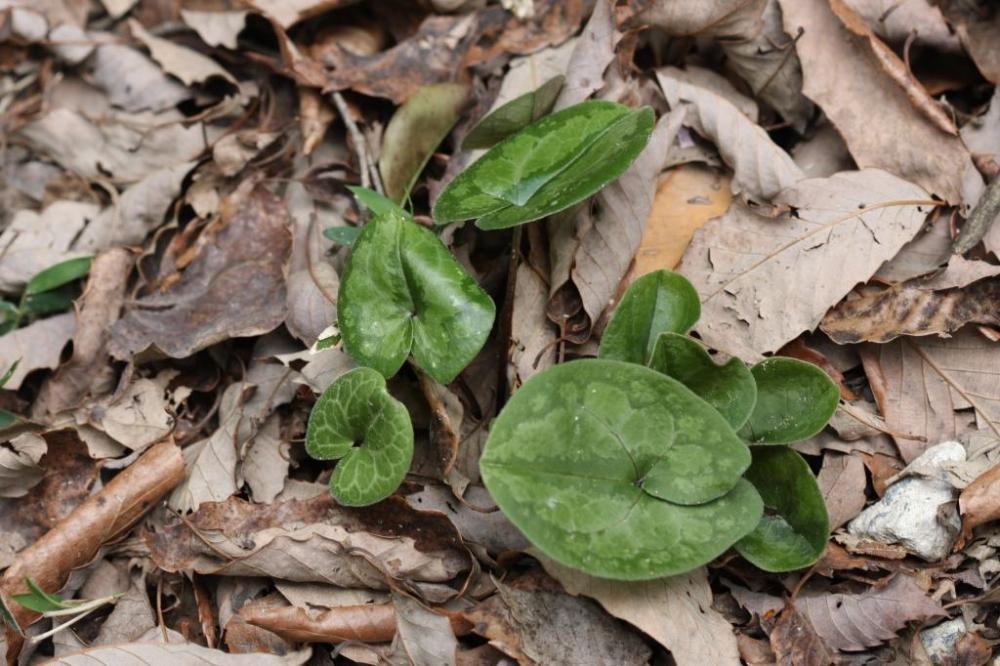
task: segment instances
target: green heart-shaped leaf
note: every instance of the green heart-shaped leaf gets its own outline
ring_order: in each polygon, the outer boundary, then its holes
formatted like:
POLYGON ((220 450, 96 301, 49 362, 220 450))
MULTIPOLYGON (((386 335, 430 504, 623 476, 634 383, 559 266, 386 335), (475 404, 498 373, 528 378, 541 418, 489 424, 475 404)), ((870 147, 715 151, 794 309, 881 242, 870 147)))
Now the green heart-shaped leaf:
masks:
POLYGON ((394 206, 387 207, 378 202, 381 211, 364 228, 355 242, 341 281, 338 297, 338 322, 346 350, 361 365, 372 367, 387 377, 395 374, 412 351, 415 362, 439 383, 449 383, 470 362, 482 347, 492 327, 495 311, 493 301, 460 266, 434 234, 418 225, 394 206))
POLYGON ((452 181, 437 200, 432 214, 439 224, 479 218, 476 225, 483 229, 505 228, 538 219, 563 210, 592 195, 625 171, 647 144, 654 122, 654 113, 646 107, 634 111, 613 102, 594 100, 576 105, 541 119, 494 146, 481 158, 452 181))
POLYGON ((809 566, 817 560, 824 550, 829 534, 829 520, 822 494, 807 462, 796 452, 786 447, 754 447, 753 462, 745 477, 757 488, 765 506, 765 514, 755 529, 736 544, 736 549, 744 558, 765 571, 774 572, 791 571, 809 566))
POLYGON ((363 506, 375 503, 389 496, 399 487, 409 468, 413 453, 414 434, 407 408, 387 392, 384 377, 370 368, 357 368, 346 373, 333 382, 316 402, 309 418, 306 439, 306 450, 314 459, 339 461, 330 480, 331 493, 340 504, 348 506, 363 506))
POLYGON ((691 338, 675 333, 661 333, 657 340, 648 366, 679 381, 716 409, 734 429, 738 429, 746 422, 754 408, 757 392, 755 381, 748 367, 740 359, 732 358, 724 364, 717 365, 703 346, 691 338))
POLYGON ((525 93, 501 106, 482 118, 463 140, 462 148, 466 150, 487 149, 547 114, 552 108, 565 82, 565 75, 556 75, 534 90, 525 93))
POLYGON ((616 361, 589 359, 558 365, 532 378, 515 393, 493 425, 480 465, 484 482, 504 514, 540 549, 556 560, 595 575, 621 579, 647 579, 687 571, 714 558, 757 525, 763 506, 751 485, 740 478, 749 461, 749 452, 720 414, 678 382, 645 367, 616 361))
POLYGON ((756 364, 751 370, 757 386, 757 402, 750 417, 739 434, 752 444, 785 444, 797 442, 813 436, 825 427, 837 407, 839 400, 839 389, 827 374, 815 365, 795 359, 783 357, 773 357, 756 364))
POLYGON ((599 357, 646 365, 651 356, 655 345, 661 333, 667 332, 684 334, 699 320, 701 306, 697 292, 691 283, 681 275, 667 270, 659 270, 639 277, 629 287, 618 306, 602 337, 599 353, 599 357))

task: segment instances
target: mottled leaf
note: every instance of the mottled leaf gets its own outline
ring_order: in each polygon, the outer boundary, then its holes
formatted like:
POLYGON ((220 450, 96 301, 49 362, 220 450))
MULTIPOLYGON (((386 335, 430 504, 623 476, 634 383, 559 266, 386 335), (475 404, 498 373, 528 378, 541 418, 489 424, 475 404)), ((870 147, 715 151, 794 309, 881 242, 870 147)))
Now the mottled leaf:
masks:
POLYGON ((825 427, 839 404, 839 389, 826 373, 813 364, 790 358, 776 357, 762 361, 754 366, 751 370, 757 385, 757 402, 748 421, 740 433, 746 440, 754 444, 788 444, 812 437, 825 427))
POLYGON ((312 457, 323 460, 340 460, 330 480, 331 491, 337 501, 346 506, 366 506, 386 498, 398 488, 409 468, 413 453, 413 430, 407 408, 387 392, 384 378, 377 371, 367 368, 357 368, 346 373, 331 384, 316 402, 309 419, 305 448, 312 457))
POLYGON ((712 559, 755 526, 762 508, 754 490, 740 477, 749 461, 749 454, 720 414, 674 380, 636 364, 592 359, 558 365, 532 378, 516 392, 495 422, 479 465, 484 481, 501 509, 538 548, 557 561, 599 576, 620 579, 646 579, 686 571, 712 559))
POLYGON ((698 342, 688 337, 674 333, 662 333, 657 340, 648 364, 650 368, 676 379, 716 409, 735 430, 744 425, 752 412, 757 399, 757 387, 752 373, 743 361, 733 357, 721 366, 715 363, 705 348, 698 342))
POLYGON ((651 109, 645 108, 633 111, 616 103, 596 100, 579 104, 541 119, 498 144, 451 182, 435 203, 433 217, 440 224, 478 218, 477 226, 484 229, 504 228, 541 218, 565 209, 595 193, 624 172, 645 146, 654 123, 654 115, 651 109))
POLYGON ((338 298, 338 321, 346 349, 357 362, 377 370, 387 377, 393 375, 412 352, 415 362, 439 383, 448 383, 469 363, 482 347, 491 329, 495 312, 494 303, 463 270, 435 235, 398 212, 379 214, 367 224, 355 243, 341 282, 338 298))
POLYGON ((660 334, 667 332, 681 334, 686 333, 699 319, 701 306, 697 292, 688 280, 679 274, 664 270, 660 270, 642 276, 632 283, 617 308, 602 337, 599 355, 603 358, 645 364, 649 361, 660 334))
POLYGON ((753 447, 753 461, 745 476, 753 484, 764 501, 765 512, 756 528, 735 545, 736 550, 746 559, 765 571, 778 572, 791 571, 809 566, 815 562, 824 550, 829 533, 829 520, 822 494, 807 462, 796 452, 786 447, 753 447))
POLYGON ((547 114, 551 109, 565 82, 565 75, 556 75, 545 82, 536 89, 521 95, 497 108, 481 119, 465 137, 461 147, 466 150, 483 149, 489 148, 547 114))

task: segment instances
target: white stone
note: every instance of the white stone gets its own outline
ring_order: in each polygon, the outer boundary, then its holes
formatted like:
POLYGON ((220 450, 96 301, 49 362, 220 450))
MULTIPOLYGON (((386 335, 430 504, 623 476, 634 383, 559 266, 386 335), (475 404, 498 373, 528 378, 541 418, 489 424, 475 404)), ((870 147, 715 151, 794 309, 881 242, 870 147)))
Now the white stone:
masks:
POLYGON ((899 476, 903 478, 889 487, 880 501, 869 507, 848 525, 849 533, 860 538, 888 544, 899 544, 915 555, 932 562, 943 559, 948 555, 961 526, 957 505, 958 491, 946 479, 944 469, 951 464, 965 460, 966 451, 958 442, 944 442, 928 449, 908 466, 899 476))
POLYGON ((954 619, 946 621, 920 632, 920 639, 923 646, 934 665, 940 664, 953 663, 956 655, 956 644, 967 631, 964 620, 959 617, 954 619))

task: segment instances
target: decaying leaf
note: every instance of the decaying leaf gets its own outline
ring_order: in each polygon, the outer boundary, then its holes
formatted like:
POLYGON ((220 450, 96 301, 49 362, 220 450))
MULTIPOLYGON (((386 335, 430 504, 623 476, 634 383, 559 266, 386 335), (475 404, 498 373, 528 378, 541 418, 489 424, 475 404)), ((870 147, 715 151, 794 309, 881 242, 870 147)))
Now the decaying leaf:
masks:
POLYGON ((782 666, 825 666, 833 662, 833 656, 807 618, 791 604, 780 615, 770 635, 770 644, 778 663, 782 666))
POLYGON ((146 31, 138 21, 131 19, 129 23, 129 27, 134 36, 144 44, 152 56, 166 72, 176 77, 188 86, 198 83, 204 83, 213 77, 217 77, 235 85, 236 81, 230 74, 213 60, 193 50, 180 46, 169 40, 155 36, 146 31))
POLYGON ((396 618, 396 653, 407 660, 414 666, 456 666, 456 657, 458 646, 453 625, 458 624, 442 614, 435 613, 411 597, 395 593, 393 600, 396 618))
POLYGON ((137 642, 103 646, 87 649, 80 652, 59 657, 49 662, 57 666, 85 666, 96 663, 135 664, 176 663, 199 664, 209 666, 299 666, 307 662, 311 655, 311 649, 307 648, 303 650, 282 655, 276 655, 259 653, 251 654, 229 654, 192 643, 173 643, 137 642))
POLYGON ((21 290, 32 277, 45 269, 62 261, 85 254, 82 250, 73 248, 74 242, 83 229, 98 215, 99 207, 90 203, 70 201, 56 201, 45 208, 39 213, 26 209, 17 212, 0 235, 0 249, 3 259, 0 263, 0 287, 5 291, 21 290))
POLYGON ((12 439, 5 445, 0 445, 0 498, 10 498, 21 497, 42 480, 44 470, 38 465, 47 448, 45 440, 34 433, 23 433, 12 439))
POLYGON ((827 453, 824 459, 823 465, 817 477, 817 482, 822 492, 829 516, 830 529, 834 530, 855 517, 864 509, 866 498, 865 492, 867 481, 864 464, 859 456, 831 453, 827 453))
POLYGON ((975 528, 990 522, 1000 519, 1000 465, 990 468, 966 487, 959 496, 959 506, 962 517, 962 533, 959 546, 968 541, 975 528))
POLYGON ((72 337, 76 328, 76 316, 70 312, 37 321, 0 337, 0 368, 9 368, 17 361, 17 366, 5 385, 5 389, 17 389, 28 374, 36 370, 55 368, 59 363, 63 348, 72 337))
POLYGON ((954 203, 966 201, 965 177, 978 178, 967 151, 957 137, 949 136, 916 110, 905 92, 882 67, 867 45, 867 39, 853 34, 843 26, 826 0, 780 0, 785 29, 791 34, 803 33, 795 46, 802 63, 805 94, 820 106, 846 141, 852 156, 861 168, 879 168, 916 183, 929 192, 954 203), (878 113, 858 113, 863 109, 878 109, 878 113))
POLYGON ((202 232, 195 258, 167 289, 136 300, 114 328, 110 347, 113 355, 124 360, 152 346, 173 358, 182 358, 224 339, 257 335, 270 331, 283 321, 286 289, 284 272, 291 246, 288 214, 283 202, 263 189, 237 192, 225 201, 220 220, 202 232))
POLYGON ((790 207, 795 213, 772 219, 761 217, 742 204, 734 203, 724 216, 714 219, 697 231, 679 270, 693 282, 703 300, 702 317, 697 329, 709 345, 749 360, 778 349, 804 331, 814 329, 830 307, 839 301, 858 283, 866 280, 919 230, 928 211, 935 205, 920 188, 880 170, 840 173, 827 179, 806 179, 776 195, 774 205, 790 207))
POLYGON ((815 594, 802 593, 793 603, 796 610, 806 618, 827 647, 834 650, 859 650, 879 644, 891 638, 909 622, 920 621, 943 614, 940 604, 929 597, 910 576, 901 574, 894 577, 886 586, 857 594, 837 593, 815 594))
POLYGON ((975 282, 969 286, 938 290, 930 289, 920 283, 908 283, 845 301, 823 318, 820 328, 839 344, 865 342, 886 343, 900 336, 943 335, 957 330, 968 323, 991 325, 1000 324, 1000 315, 995 304, 1000 297, 1000 279, 990 278, 975 282))
POLYGON ((966 421, 957 410, 972 408, 981 427, 1000 435, 1000 346, 967 329, 948 339, 926 338, 904 338, 877 347, 865 360, 865 368, 874 389, 879 408, 904 460, 910 462, 929 446, 945 440, 951 440, 964 430, 966 421))

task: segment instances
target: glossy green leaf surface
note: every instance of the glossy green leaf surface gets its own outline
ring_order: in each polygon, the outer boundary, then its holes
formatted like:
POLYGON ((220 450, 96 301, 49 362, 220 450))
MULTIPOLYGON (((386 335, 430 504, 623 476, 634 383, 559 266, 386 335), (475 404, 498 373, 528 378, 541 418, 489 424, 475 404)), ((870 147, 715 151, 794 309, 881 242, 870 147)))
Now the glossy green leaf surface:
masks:
POLYGON ((648 365, 653 369, 676 379, 716 409, 734 429, 739 429, 748 420, 756 401, 756 384, 749 368, 740 359, 732 358, 722 365, 716 364, 706 349, 698 342, 686 336, 675 333, 662 333, 658 338, 648 365))
POLYGON ((700 315, 700 300, 696 291, 689 281, 679 274, 665 270, 659 270, 639 277, 629 287, 618 306, 602 337, 599 353, 599 357, 646 365, 652 354, 654 347, 661 333, 667 332, 681 334, 686 333, 697 321, 700 315))
POLYGON ((91 263, 91 257, 79 257, 58 263, 36 274, 27 284, 24 293, 25 297, 36 295, 62 286, 85 276, 89 271, 91 263))
POLYGON ((686 571, 713 559, 756 525, 763 509, 755 490, 741 476, 749 462, 749 452, 719 413, 675 380, 641 366, 615 361, 588 359, 558 365, 532 378, 515 393, 494 423, 480 465, 484 482, 504 514, 539 548, 556 560, 598 576, 622 579, 647 579, 686 571))
POLYGON ((398 202, 404 201, 427 161, 454 125, 468 96, 468 86, 456 83, 440 83, 419 87, 395 113, 386 127, 378 162, 386 195, 391 199, 398 202))
POLYGON ((376 369, 386 377, 395 374, 411 353, 416 363, 439 383, 449 383, 469 363, 482 347, 492 327, 495 311, 493 301, 462 268, 434 234, 413 222, 410 218, 390 209, 387 214, 378 214, 365 226, 354 245, 341 281, 338 298, 338 323, 346 350, 359 364, 376 369))
POLYGON ((361 228, 350 226, 340 226, 338 227, 331 227, 324 230, 323 235, 328 239, 339 245, 351 247, 361 232, 361 228))
POLYGON ((829 519, 822 494, 807 462, 795 451, 787 447, 754 447, 753 452, 753 463, 745 476, 757 489, 765 505, 765 514, 756 528, 736 544, 736 550, 746 559, 763 570, 773 572, 791 571, 809 566, 817 560, 824 550, 829 534, 829 519))
POLYGON ((797 442, 811 437, 824 428, 836 409, 839 401, 839 391, 835 383, 817 366, 800 360, 782 357, 773 357, 756 364, 751 370, 757 385, 757 402, 749 419, 739 434, 752 444, 784 444, 797 442))
POLYGON ((327 388, 314 405, 307 427, 306 450, 314 458, 322 460, 339 460, 330 481, 331 493, 339 503, 349 506, 365 506, 386 498, 398 488, 409 468, 412 459, 414 436, 409 414, 405 406, 387 392, 384 378, 371 368, 357 368, 342 375, 327 388))
POLYGON ((466 150, 487 149, 547 114, 552 108, 565 82, 565 75, 556 75, 534 90, 526 93, 504 104, 481 119, 465 137, 461 147, 466 150))
POLYGON ((40 316, 69 310, 73 303, 75 294, 73 287, 64 287, 42 292, 25 298, 23 309, 24 313, 36 316, 40 316))
POLYGON ((634 111, 616 103, 596 100, 582 103, 543 118, 497 144, 450 183, 435 203, 433 214, 436 222, 440 224, 478 218, 477 226, 484 229, 505 228, 538 219, 565 209, 590 196, 623 173, 646 145, 654 123, 654 113, 647 107, 634 111))

